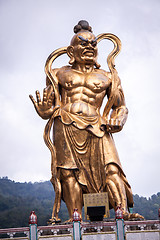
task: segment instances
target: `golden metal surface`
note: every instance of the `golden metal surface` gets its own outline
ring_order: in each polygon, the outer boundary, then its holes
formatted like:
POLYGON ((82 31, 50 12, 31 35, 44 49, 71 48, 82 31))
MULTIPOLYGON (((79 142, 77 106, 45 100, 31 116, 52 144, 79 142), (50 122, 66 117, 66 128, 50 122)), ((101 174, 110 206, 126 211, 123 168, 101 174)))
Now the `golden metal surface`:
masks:
POLYGON ((90 27, 86 21, 80 21, 78 25, 74 28, 76 34, 72 38, 70 46, 58 49, 50 54, 46 62, 45 70, 47 78, 42 101, 38 90, 36 93, 37 102, 31 94, 30 97, 39 116, 45 119, 49 119, 44 130, 44 140, 51 152, 51 168, 52 176, 51 181, 55 190, 55 198, 51 222, 59 221, 58 215, 61 199, 65 201, 71 219, 75 207, 81 213, 83 204, 83 194, 92 193, 108 192, 110 207, 116 209, 116 205, 121 205, 126 219, 131 218, 127 208, 133 206, 133 198, 131 188, 122 169, 121 165, 112 135, 114 133, 122 130, 128 115, 120 79, 116 70, 114 62, 115 58, 121 50, 121 42, 119 38, 113 34, 107 33, 101 34, 96 37, 92 32, 90 27), (98 52, 97 45, 102 39, 107 39, 112 41, 114 45, 114 49, 108 56, 107 61, 110 72, 103 71, 97 61, 98 52), (70 57, 69 65, 56 69, 52 69, 52 64, 56 58, 65 53, 70 57), (103 116, 99 115, 103 100, 107 94, 108 101, 104 110, 103 116), (53 125, 53 141, 51 140, 50 134, 53 125))

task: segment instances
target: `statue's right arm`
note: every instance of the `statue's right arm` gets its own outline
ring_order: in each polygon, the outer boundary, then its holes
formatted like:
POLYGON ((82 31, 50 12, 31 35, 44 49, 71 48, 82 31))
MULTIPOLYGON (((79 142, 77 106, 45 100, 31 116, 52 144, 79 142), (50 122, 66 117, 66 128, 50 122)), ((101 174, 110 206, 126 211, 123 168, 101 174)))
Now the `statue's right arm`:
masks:
MULTIPOLYGON (((31 94, 29 96, 34 106, 36 111, 41 118, 45 119, 49 119, 52 115, 54 110, 53 111, 54 103, 54 92, 52 84, 50 83, 48 78, 46 79, 46 83, 47 87, 43 89, 43 97, 41 100, 40 93, 37 89, 36 94, 36 101, 31 94)), ((52 71, 57 72, 57 69, 54 70, 52 71)))

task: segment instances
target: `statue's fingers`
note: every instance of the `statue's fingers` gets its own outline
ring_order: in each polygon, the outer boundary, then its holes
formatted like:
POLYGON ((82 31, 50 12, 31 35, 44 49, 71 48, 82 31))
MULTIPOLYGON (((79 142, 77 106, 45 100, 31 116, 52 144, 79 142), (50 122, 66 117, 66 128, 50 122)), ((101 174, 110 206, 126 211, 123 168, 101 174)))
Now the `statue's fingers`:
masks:
POLYGON ((109 120, 109 124, 114 127, 115 126, 121 126, 121 120, 112 118, 109 120))
POLYGON ((35 107, 37 107, 37 102, 35 100, 32 95, 29 95, 30 98, 35 107))
POLYGON ((49 105, 51 107, 53 104, 54 97, 54 93, 52 92, 49 97, 48 103, 48 107, 49 105))
POLYGON ((41 104, 41 100, 40 93, 37 89, 36 94, 36 95, 38 106, 40 102, 41 104))
POLYGON ((114 126, 116 122, 115 119, 111 118, 109 121, 109 124, 112 126, 114 126))
POLYGON ((51 105, 52 107, 52 99, 49 98, 48 103, 49 108, 51 105))
POLYGON ((47 102, 48 95, 47 90, 47 89, 46 87, 43 91, 43 104, 46 104, 47 102))
POLYGON ((118 126, 121 127, 124 125, 123 122, 123 120, 118 120, 118 126))
POLYGON ((114 120, 116 120, 115 125, 117 126, 121 126, 121 120, 117 119, 114 120))

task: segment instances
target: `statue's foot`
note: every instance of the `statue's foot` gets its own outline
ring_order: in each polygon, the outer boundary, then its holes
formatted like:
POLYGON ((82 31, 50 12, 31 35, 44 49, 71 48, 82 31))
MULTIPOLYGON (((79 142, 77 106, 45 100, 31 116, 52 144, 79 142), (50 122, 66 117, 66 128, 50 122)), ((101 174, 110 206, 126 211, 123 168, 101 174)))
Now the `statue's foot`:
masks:
POLYGON ((123 219, 126 220, 144 220, 144 217, 141 215, 137 213, 132 213, 124 212, 123 215, 123 219))
MULTIPOLYGON (((67 220, 63 223, 72 223, 73 221, 73 219, 71 218, 67 220)), ((82 223, 82 219, 80 222, 82 223)))
POLYGON ((48 223, 49 225, 53 225, 57 223, 60 223, 61 221, 61 219, 57 217, 52 217, 54 218, 49 219, 48 223))
POLYGON ((74 220, 71 218, 67 220, 66 219, 65 223, 70 223, 74 220))

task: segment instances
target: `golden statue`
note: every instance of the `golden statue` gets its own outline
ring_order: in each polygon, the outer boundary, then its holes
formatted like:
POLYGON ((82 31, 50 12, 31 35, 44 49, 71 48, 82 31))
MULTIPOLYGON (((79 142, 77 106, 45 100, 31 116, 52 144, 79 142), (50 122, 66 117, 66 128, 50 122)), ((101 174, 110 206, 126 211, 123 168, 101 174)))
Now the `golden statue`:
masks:
POLYGON ((120 80, 114 65, 114 60, 121 49, 121 42, 117 36, 108 33, 99 35, 95 37, 87 21, 82 20, 75 26, 74 30, 75 34, 71 41, 70 46, 59 49, 50 54, 46 62, 45 71, 47 76, 46 83, 46 87, 43 93, 43 100, 41 100, 39 91, 36 91, 36 102, 31 94, 30 97, 38 114, 44 119, 49 119, 45 128, 44 135, 44 139, 51 152, 52 159, 51 168, 52 176, 51 181, 55 190, 55 199, 51 221, 51 223, 59 221, 58 214, 60 207, 61 199, 65 200, 67 207, 71 219, 74 208, 78 208, 81 215, 83 204, 83 193, 95 193, 108 192, 110 208, 115 208, 121 204, 125 220, 134 217, 142 217, 138 214, 130 214, 128 209, 133 206, 133 195, 129 184, 123 171, 113 139, 112 134, 116 132, 121 131, 126 121, 128 113, 120 80), (114 48, 107 58, 109 68, 109 72, 102 70, 97 62, 98 51, 97 50, 97 43, 103 39, 110 39, 114 44, 114 48), (55 59, 66 52, 70 58, 69 65, 56 69, 52 69, 52 64, 55 59), (99 115, 103 100, 107 94, 108 101, 104 109, 103 116, 99 115), (50 138, 50 132, 53 125, 53 143, 50 138))

